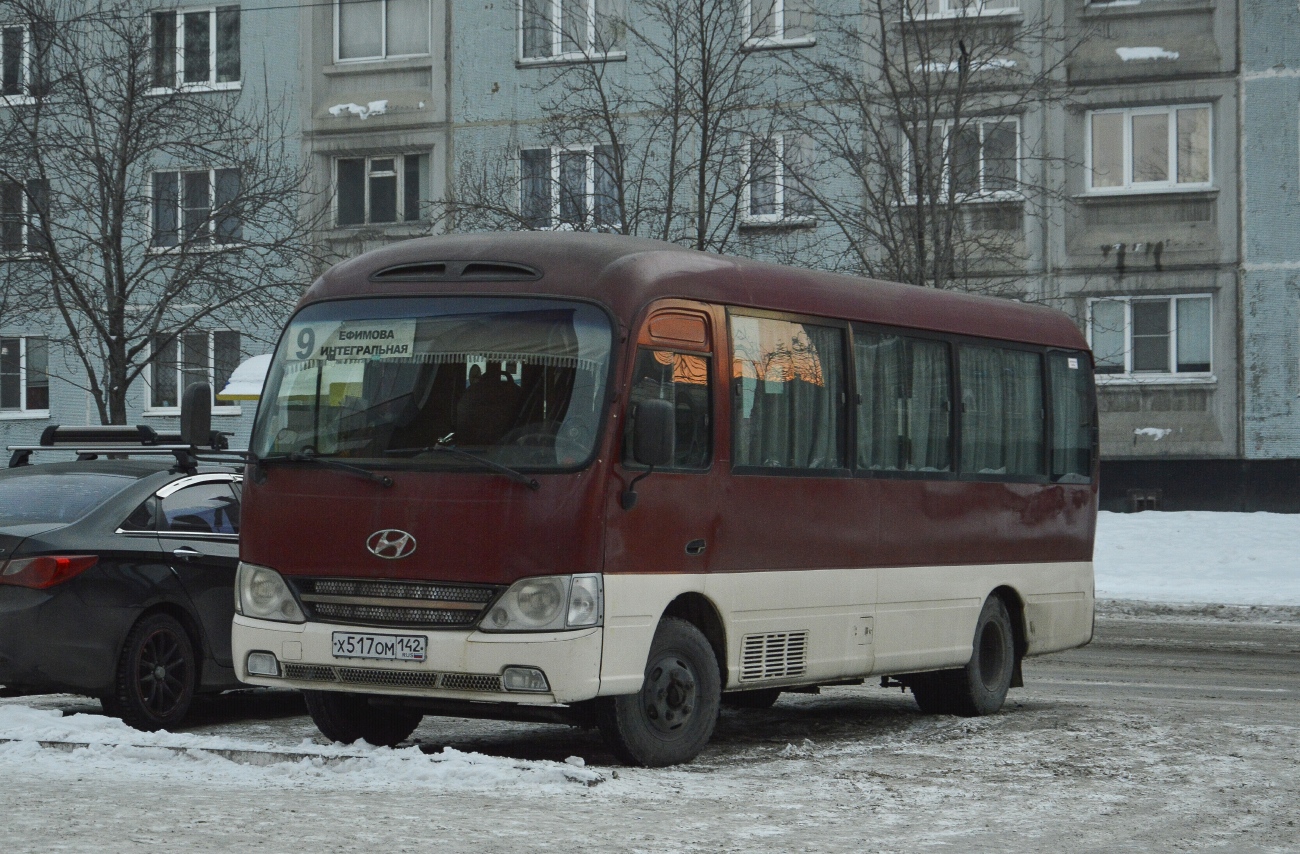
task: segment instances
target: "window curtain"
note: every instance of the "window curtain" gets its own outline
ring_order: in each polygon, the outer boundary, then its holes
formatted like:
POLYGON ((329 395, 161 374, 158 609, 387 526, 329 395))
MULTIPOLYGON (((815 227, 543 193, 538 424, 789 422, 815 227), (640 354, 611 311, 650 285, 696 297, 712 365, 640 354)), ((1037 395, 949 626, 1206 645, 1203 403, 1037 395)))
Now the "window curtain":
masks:
POLYGON ((1087 481, 1091 474, 1091 419, 1086 356, 1058 353, 1049 354, 1049 366, 1052 394, 1053 431, 1051 472, 1054 479, 1064 482, 1087 481))
POLYGON ((430 53, 430 0, 387 0, 387 55, 391 56, 422 55, 430 53))
POLYGON ((911 373, 909 426, 910 470, 923 471, 951 471, 951 372, 947 345, 940 341, 911 341, 911 373))
POLYGON ((1004 421, 1002 391, 1002 351, 994 348, 976 347, 962 347, 960 353, 960 376, 962 395, 961 440, 961 470, 968 473, 997 474, 1005 473, 1002 450, 1002 433, 1004 421))
POLYGON ((741 417, 737 426, 736 464, 788 468, 837 468, 843 466, 840 431, 843 392, 843 337, 838 329, 756 318, 737 317, 733 319, 734 375, 740 382, 741 417))

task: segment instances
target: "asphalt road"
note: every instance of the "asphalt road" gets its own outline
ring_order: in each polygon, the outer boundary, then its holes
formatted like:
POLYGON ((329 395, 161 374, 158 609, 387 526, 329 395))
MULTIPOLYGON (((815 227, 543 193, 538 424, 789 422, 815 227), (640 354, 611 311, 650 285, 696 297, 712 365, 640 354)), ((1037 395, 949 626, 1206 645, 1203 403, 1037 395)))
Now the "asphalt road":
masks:
MULTIPOLYGON (((1002 714, 976 719, 923 716, 906 694, 869 685, 828 689, 819 696, 785 695, 771 711, 724 711, 712 744, 694 764, 664 771, 618 768, 595 734, 564 727, 428 718, 415 735, 427 753, 448 747, 520 760, 582 758, 607 776, 601 785, 560 790, 512 786, 464 791, 445 784, 354 790, 344 772, 284 785, 273 775, 217 785, 155 772, 135 760, 107 769, 0 768, 15 785, 0 787, 0 831, 10 850, 138 850, 143 839, 201 850, 242 849, 252 842, 264 850, 559 851, 897 851, 1158 851, 1183 850, 1300 851, 1300 621, 1293 612, 1277 622, 1101 616, 1091 646, 1025 662, 1025 689, 1014 689, 1002 714), (78 806, 76 823, 49 825, 47 792, 78 806)), ((316 732, 293 695, 262 693, 221 697, 202 706, 191 730, 297 747, 316 732)), ((92 712, 95 702, 52 696, 28 703, 92 712)))

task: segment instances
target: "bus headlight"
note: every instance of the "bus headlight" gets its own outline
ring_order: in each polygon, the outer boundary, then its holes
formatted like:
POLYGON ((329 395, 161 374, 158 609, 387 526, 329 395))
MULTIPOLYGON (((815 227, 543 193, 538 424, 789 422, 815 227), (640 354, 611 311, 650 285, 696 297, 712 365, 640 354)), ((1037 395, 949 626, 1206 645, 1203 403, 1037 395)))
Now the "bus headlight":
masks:
POLYGON ((480 622, 479 629, 486 632, 505 632, 552 631, 600 626, 603 615, 603 596, 602 577, 598 574, 570 576, 547 576, 524 579, 511 586, 480 622))
POLYGON ((238 566, 235 583, 236 598, 235 605, 239 614, 258 619, 300 623, 305 622, 305 616, 282 577, 272 569, 242 562, 238 566))

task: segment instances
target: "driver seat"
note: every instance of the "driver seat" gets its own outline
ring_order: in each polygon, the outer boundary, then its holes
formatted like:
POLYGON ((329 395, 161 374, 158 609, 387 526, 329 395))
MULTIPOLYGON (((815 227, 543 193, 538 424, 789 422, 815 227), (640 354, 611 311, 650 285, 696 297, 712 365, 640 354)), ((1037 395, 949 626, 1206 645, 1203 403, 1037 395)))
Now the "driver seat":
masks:
POLYGON ((489 363, 487 371, 467 388, 456 405, 456 443, 461 446, 484 446, 496 444, 510 429, 517 417, 522 391, 507 374, 503 373, 499 363, 489 363))

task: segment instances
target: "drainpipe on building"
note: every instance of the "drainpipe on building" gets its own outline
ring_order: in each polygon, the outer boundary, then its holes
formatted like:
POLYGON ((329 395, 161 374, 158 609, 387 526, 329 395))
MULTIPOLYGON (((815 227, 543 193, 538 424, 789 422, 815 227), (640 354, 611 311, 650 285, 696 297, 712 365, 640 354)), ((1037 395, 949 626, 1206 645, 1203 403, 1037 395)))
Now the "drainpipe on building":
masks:
POLYGON ((1246 326, 1245 309, 1246 271, 1246 201, 1245 114, 1246 92, 1244 72, 1244 19, 1243 6, 1246 0, 1237 0, 1235 7, 1236 26, 1235 30, 1237 98, 1236 113, 1237 201, 1237 261, 1235 265, 1236 278, 1237 330, 1236 340, 1237 362, 1237 400, 1238 412, 1237 459, 1244 460, 1246 456, 1246 385, 1245 342, 1246 326))

